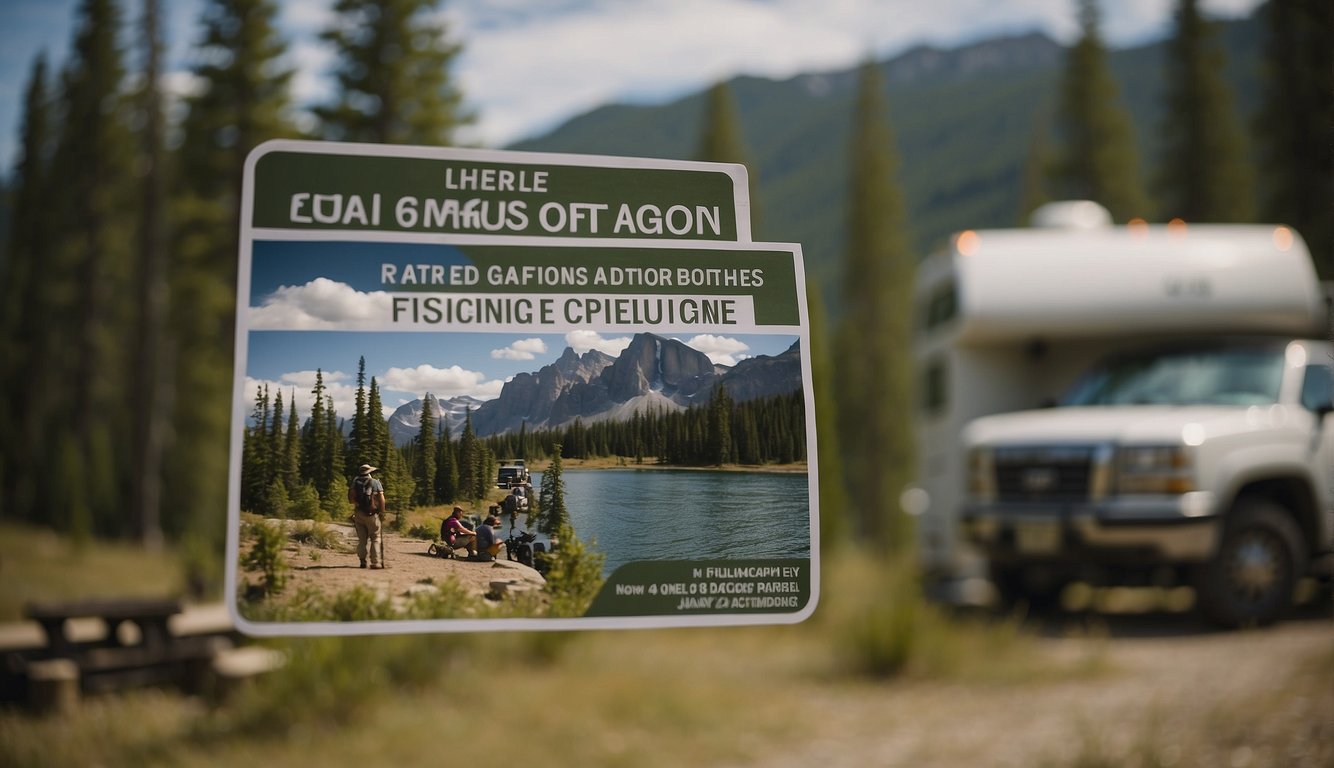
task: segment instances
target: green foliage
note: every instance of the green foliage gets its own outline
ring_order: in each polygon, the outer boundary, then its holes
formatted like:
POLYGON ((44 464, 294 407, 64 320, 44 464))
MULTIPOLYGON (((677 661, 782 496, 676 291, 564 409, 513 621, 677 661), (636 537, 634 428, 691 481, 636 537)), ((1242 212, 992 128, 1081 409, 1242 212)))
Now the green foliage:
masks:
POLYGON ((241 566, 260 571, 262 579, 259 585, 261 591, 266 595, 272 595, 281 592, 286 585, 289 568, 284 555, 287 538, 283 525, 271 525, 262 521, 249 525, 248 530, 248 537, 253 543, 251 548, 241 559, 241 566))
POLYGON ((1319 0, 1272 0, 1260 11, 1266 26, 1263 102, 1255 127, 1260 162, 1264 220, 1291 224, 1304 236, 1322 280, 1334 279, 1334 184, 1334 142, 1330 142, 1330 126, 1334 124, 1334 4, 1319 0))
POLYGON ((428 505, 436 503, 437 495, 436 481, 437 477, 437 465, 436 416, 433 412, 432 398, 428 392, 422 400, 422 408, 419 431, 414 446, 416 450, 413 466, 413 473, 415 488, 414 502, 418 505, 428 505))
MULTIPOLYGON (((460 644, 455 638, 427 635, 294 639, 274 644, 288 659, 282 667, 258 680, 255 686, 245 692, 234 707, 203 727, 224 734, 288 735, 291 726, 302 723, 322 723, 348 726, 364 722, 368 710, 388 696, 414 692, 437 683, 446 665, 456 657, 460 644)), ((338 599, 349 614, 378 613, 377 601, 361 586, 338 599)))
POLYGON ((1254 212, 1254 180, 1243 133, 1233 104, 1232 93, 1221 75, 1226 58, 1217 38, 1216 29, 1201 16, 1196 0, 1178 0, 1175 32, 1168 44, 1165 75, 1167 111, 1162 127, 1164 141, 1158 165, 1156 185, 1164 219, 1179 217, 1192 222, 1241 222, 1250 220, 1254 212))
MULTIPOLYGON (((286 517, 309 519, 313 519, 322 515, 321 502, 317 491, 313 483, 308 481, 295 489, 291 494, 291 502, 288 507, 286 517)), ((275 487, 283 487, 280 480, 275 479, 275 487)))
POLYGON ((1108 67, 1106 54, 1100 38, 1097 0, 1080 0, 1080 22, 1084 35, 1069 52, 1060 88, 1056 117, 1058 148, 1050 182, 1056 199, 1089 199, 1102 203, 1117 221, 1150 216, 1149 204, 1139 181, 1139 159, 1129 116, 1119 104, 1119 88, 1108 67))
POLYGON ((845 459, 841 465, 860 532, 878 547, 902 553, 912 546, 911 522, 898 504, 898 497, 913 478, 915 452, 910 415, 914 405, 911 394, 912 287, 914 283, 914 260, 907 248, 906 219, 896 176, 898 162, 879 68, 869 62, 861 68, 853 136, 848 155, 850 166, 848 241, 843 299, 844 317, 836 343, 838 392, 840 425, 845 459))
POLYGON ((326 137, 337 140, 436 146, 450 145, 454 129, 467 119, 461 108, 462 97, 448 74, 461 47, 449 41, 448 31, 439 14, 440 0, 338 0, 334 6, 336 20, 321 36, 336 48, 340 57, 336 72, 340 90, 333 104, 315 109, 326 137))
POLYGON ((317 521, 310 521, 294 524, 288 534, 291 540, 298 543, 326 550, 339 551, 347 551, 343 536, 337 531, 317 521))
POLYGON ((727 82, 717 82, 708 90, 698 145, 694 158, 701 161, 735 163, 747 166, 748 174, 748 193, 751 204, 750 216, 753 230, 759 228, 759 199, 757 193, 758 170, 754 165, 746 146, 736 103, 727 82))
POLYGON ((549 536, 555 535, 569 525, 569 515, 565 502, 562 457, 562 445, 553 446, 550 463, 544 472, 535 505, 530 510, 530 518, 536 517, 538 530, 549 536))
POLYGON ((405 535, 411 538, 433 541, 439 538, 439 526, 433 524, 429 524, 414 523, 408 529, 405 535))
POLYGON ((547 582, 546 591, 550 598, 549 615, 555 617, 581 617, 601 588, 604 580, 601 574, 606 555, 595 551, 596 542, 586 544, 579 540, 573 528, 568 522, 563 522, 554 534, 560 545, 554 551, 541 555, 549 566, 545 576, 547 582))

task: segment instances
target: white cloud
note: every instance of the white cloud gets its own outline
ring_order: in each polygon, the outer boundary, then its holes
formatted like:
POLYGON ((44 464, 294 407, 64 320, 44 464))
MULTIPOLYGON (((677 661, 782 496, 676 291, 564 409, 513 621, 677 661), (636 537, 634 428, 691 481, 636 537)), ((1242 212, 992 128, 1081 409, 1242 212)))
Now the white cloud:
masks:
POLYGON ((545 342, 540 338, 533 338, 517 340, 506 348, 490 350, 490 358, 520 361, 533 360, 537 355, 545 353, 547 349, 545 342))
MULTIPOLYGON (((271 406, 275 397, 281 391, 283 402, 283 419, 287 418, 292 402, 296 403, 299 422, 304 423, 309 416, 314 401, 313 390, 316 379, 316 371, 298 371, 281 374, 277 380, 247 377, 245 391, 251 404, 258 387, 268 386, 271 406)), ((326 398, 332 398, 335 412, 340 420, 350 418, 355 411, 355 387, 350 376, 341 372, 323 372, 326 398)))
POLYGON ((471 395, 481 400, 493 399, 499 395, 504 382, 497 380, 487 380, 483 373, 467 370, 457 365, 442 369, 425 363, 414 368, 391 367, 379 380, 383 389, 412 393, 418 397, 428 392, 439 398, 448 398, 463 395, 471 395))
POLYGON ((591 350, 595 349, 611 356, 618 356, 631 342, 631 337, 619 337, 611 339, 604 338, 597 332, 585 330, 577 330, 565 334, 565 341, 576 353, 583 354, 591 350))
POLYGON ((345 284, 321 277, 301 286, 282 286, 264 299, 260 306, 249 308, 250 328, 255 329, 315 330, 324 329, 353 329, 379 323, 390 314, 390 295, 382 291, 363 293, 345 284))
POLYGON ((749 355, 742 354, 750 348, 747 344, 736 339, 708 334, 702 334, 685 341, 687 345, 707 355, 712 362, 721 365, 732 366, 749 355))

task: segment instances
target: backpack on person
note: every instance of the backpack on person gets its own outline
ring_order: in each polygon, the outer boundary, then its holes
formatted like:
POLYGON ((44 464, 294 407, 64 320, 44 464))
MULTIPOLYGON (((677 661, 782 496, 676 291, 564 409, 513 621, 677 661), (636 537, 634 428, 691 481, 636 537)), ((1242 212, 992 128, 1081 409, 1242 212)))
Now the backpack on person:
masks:
POLYGON ((370 476, 356 478, 354 482, 354 504, 357 511, 367 515, 376 515, 375 492, 375 483, 370 476))

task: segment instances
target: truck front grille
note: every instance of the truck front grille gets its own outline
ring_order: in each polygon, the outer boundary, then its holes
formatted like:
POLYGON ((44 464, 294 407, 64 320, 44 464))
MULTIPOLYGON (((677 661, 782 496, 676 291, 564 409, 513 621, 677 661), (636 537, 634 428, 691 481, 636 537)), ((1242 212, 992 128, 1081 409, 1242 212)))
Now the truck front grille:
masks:
POLYGON ((996 486, 999 500, 1006 502, 1064 502, 1088 500, 1095 450, 1092 446, 1038 446, 998 448, 995 453, 996 486))

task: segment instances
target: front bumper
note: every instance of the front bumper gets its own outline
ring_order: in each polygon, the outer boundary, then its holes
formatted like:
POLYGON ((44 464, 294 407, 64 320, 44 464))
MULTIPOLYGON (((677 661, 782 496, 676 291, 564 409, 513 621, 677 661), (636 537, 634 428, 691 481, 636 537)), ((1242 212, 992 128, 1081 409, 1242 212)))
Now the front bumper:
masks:
POLYGON ((1179 496, 1129 497, 1078 503, 996 503, 967 505, 962 513, 962 526, 965 537, 994 561, 1073 561, 1088 564, 1152 565, 1207 561, 1216 550, 1221 532, 1220 519, 1215 511, 1211 493, 1197 492, 1179 496))

